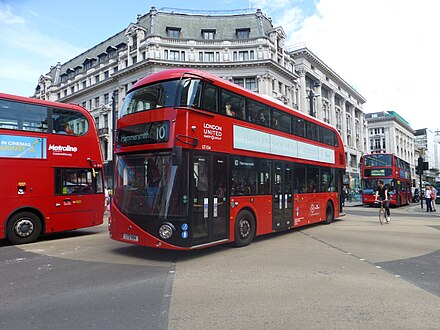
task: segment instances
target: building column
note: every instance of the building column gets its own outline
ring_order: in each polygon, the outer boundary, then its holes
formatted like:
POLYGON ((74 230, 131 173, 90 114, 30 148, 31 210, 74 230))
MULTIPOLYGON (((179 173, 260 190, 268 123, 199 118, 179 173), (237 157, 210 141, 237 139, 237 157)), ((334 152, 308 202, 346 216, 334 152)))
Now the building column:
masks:
POLYGON ((336 128, 336 115, 335 96, 335 90, 331 89, 329 93, 330 93, 330 124, 336 128))
POLYGON ((315 108, 315 114, 317 119, 323 120, 323 111, 322 92, 322 83, 319 81, 315 81, 319 83, 319 86, 316 86, 314 89, 315 95, 318 95, 314 98, 316 99, 316 103, 314 104, 315 108))
POLYGON ((300 93, 299 97, 299 101, 298 105, 301 112, 306 113, 307 111, 307 107, 308 97, 306 89, 306 78, 305 80, 306 74, 306 69, 304 68, 300 68, 298 69, 299 77, 300 93))
POLYGON ((341 124, 341 129, 343 142, 346 147, 347 145, 347 129, 346 110, 346 100, 344 99, 342 100, 341 109, 342 113, 341 124))

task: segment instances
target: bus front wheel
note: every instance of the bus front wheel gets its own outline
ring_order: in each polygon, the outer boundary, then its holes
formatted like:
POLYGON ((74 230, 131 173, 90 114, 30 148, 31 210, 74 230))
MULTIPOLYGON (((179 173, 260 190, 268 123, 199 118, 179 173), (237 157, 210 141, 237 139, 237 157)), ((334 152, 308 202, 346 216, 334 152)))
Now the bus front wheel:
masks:
POLYGON ((22 212, 16 214, 12 216, 8 223, 7 228, 7 237, 9 241, 13 244, 20 244, 29 243, 35 241, 39 236, 41 232, 42 225, 40 220, 38 216, 31 212, 22 212))
POLYGON ((235 240, 234 245, 238 247, 249 245, 252 241, 255 235, 256 230, 255 219, 252 213, 246 210, 242 210, 238 215, 235 221, 234 234, 234 238, 235 240))

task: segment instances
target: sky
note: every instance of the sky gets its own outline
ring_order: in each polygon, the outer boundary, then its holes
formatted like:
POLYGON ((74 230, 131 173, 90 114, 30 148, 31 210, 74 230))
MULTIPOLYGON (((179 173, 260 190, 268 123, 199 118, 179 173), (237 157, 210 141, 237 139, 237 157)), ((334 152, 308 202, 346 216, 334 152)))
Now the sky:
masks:
POLYGON ((395 111, 409 123, 413 129, 425 128, 440 129, 440 105, 435 96, 440 87, 440 49, 439 44, 440 20, 437 14, 440 10, 440 1, 424 0, 413 1, 407 0, 249 0, 183 1, 107 0, 82 0, 70 1, 48 0, 0 0, 0 92, 28 96, 33 94, 39 78, 58 62, 63 63, 128 27, 131 22, 135 22, 138 14, 147 14, 152 6, 159 9, 163 7, 202 10, 222 10, 260 8, 272 20, 274 27, 282 26, 287 36, 286 46, 304 45, 308 48, 366 99, 363 109, 366 113, 381 111, 395 111))

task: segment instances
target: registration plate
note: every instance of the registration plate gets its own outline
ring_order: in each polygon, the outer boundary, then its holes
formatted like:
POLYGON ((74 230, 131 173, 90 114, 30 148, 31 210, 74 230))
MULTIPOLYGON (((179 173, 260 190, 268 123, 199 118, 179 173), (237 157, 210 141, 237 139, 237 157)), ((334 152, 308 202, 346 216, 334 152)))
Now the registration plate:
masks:
POLYGON ((139 239, 137 235, 131 234, 123 233, 123 239, 133 241, 138 242, 139 239))

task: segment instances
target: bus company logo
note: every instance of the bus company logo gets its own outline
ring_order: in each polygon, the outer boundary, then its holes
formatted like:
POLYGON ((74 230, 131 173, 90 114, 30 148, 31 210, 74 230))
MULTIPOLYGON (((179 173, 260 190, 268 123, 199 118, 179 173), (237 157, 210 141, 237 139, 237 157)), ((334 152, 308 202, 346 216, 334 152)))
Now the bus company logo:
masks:
POLYGON ((215 125, 206 123, 204 123, 203 126, 203 130, 204 138, 210 139, 212 140, 221 141, 222 139, 222 126, 215 125))
POLYGON ((318 214, 319 212, 319 208, 320 210, 319 204, 314 204, 312 203, 310 207, 310 214, 313 215, 318 214))
POLYGON ((49 151, 52 151, 53 155, 68 156, 72 156, 72 153, 75 153, 79 150, 77 149, 79 148, 68 145, 67 146, 50 144, 48 148, 49 151))

